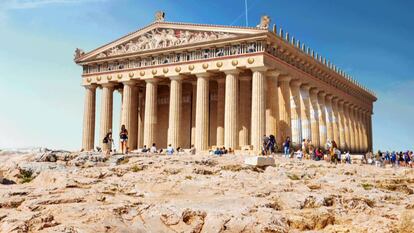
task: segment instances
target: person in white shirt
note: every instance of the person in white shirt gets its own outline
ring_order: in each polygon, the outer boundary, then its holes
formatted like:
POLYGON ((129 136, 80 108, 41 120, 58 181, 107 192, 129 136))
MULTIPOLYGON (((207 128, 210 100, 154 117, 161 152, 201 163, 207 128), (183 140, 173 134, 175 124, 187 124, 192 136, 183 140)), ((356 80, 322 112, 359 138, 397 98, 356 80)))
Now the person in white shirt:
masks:
POLYGON ((174 148, 170 145, 172 144, 169 144, 166 151, 167 155, 173 155, 174 153, 174 148))
POLYGON ((154 142, 151 148, 150 147, 150 152, 153 153, 158 153, 156 146, 156 145, 154 142))

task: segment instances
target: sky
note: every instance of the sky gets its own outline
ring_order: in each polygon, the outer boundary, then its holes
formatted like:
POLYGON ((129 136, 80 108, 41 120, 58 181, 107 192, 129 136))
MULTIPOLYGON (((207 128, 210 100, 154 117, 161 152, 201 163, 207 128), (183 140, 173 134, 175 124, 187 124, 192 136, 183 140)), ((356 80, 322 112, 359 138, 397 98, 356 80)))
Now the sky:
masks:
MULTIPOLYGON (((162 9, 166 14, 166 21, 246 26, 245 4, 244 0, 206 0, 200 1, 186 0, 0 0, 0 148, 42 147, 75 150, 81 147, 84 90, 81 86, 81 68, 72 62, 75 48, 80 48, 89 51, 149 24, 153 21, 155 12, 162 9)), ((374 150, 399 150, 414 149, 414 126, 413 122, 414 110, 414 47, 412 41, 414 34, 414 1, 406 0, 353 0, 343 1, 321 0, 298 0, 294 1, 274 0, 247 0, 248 16, 248 26, 254 26, 259 23, 261 15, 268 14, 271 18, 273 23, 287 31, 354 77, 361 83, 377 93, 378 101, 374 104, 373 127, 374 150)), ((116 136, 120 98, 117 92, 114 96, 114 132, 116 136)), ((100 91, 97 91, 97 108, 96 133, 99 133, 100 91)))

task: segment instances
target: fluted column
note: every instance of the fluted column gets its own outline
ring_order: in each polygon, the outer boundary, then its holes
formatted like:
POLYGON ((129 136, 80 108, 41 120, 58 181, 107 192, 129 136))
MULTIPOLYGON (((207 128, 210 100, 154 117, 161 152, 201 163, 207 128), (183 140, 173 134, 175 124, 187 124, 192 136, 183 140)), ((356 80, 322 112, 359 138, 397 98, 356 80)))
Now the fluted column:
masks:
POLYGON ((225 136, 224 139, 224 143, 225 147, 230 148, 236 149, 238 146, 238 130, 237 126, 238 120, 238 79, 239 71, 235 70, 233 71, 227 71, 225 80, 225 111, 224 132, 225 136))
POLYGON ((224 118, 225 98, 225 79, 220 78, 222 79, 217 79, 217 121, 217 134, 216 138, 217 142, 216 145, 219 146, 223 146, 224 144, 224 118))
POLYGON ((255 151, 261 150, 261 140, 265 132, 265 119, 266 97, 266 88, 265 69, 254 69, 252 77, 252 107, 251 112, 252 110, 251 117, 252 115, 251 122, 251 143, 255 151))
MULTIPOLYGON (((191 118, 191 145, 195 145, 196 126, 196 109, 197 91, 197 82, 195 81, 193 82, 192 83, 192 99, 191 118)), ((224 95, 223 98, 224 100, 224 95)), ((223 142, 224 144, 224 139, 223 142)), ((222 125, 224 126, 224 124, 222 125)), ((224 129, 224 127, 222 128, 224 129)), ((224 120, 223 121, 224 123, 224 120)))
POLYGON ((250 145, 249 142, 250 131, 251 109, 251 76, 241 76, 239 79, 240 90, 239 91, 239 117, 240 115, 239 122, 239 145, 242 146, 250 145))
POLYGON ((209 81, 208 74, 197 74, 197 89, 196 94, 197 92, 196 103, 196 122, 195 143, 195 148, 200 151, 208 150, 209 120, 209 81))
POLYGON ((306 84, 301 86, 300 90, 300 94, 301 98, 300 99, 301 117, 302 139, 311 140, 313 140, 311 132, 310 107, 310 95, 309 97, 310 86, 306 84))
POLYGON ((372 126, 372 115, 371 111, 370 111, 367 116, 368 120, 368 150, 372 152, 373 150, 373 143, 372 126))
POLYGON ((124 84, 123 93, 122 119, 122 123, 128 131, 128 142, 127 144, 128 150, 132 150, 136 148, 137 138, 137 131, 136 133, 137 125, 137 106, 136 83, 133 81, 129 81, 122 83, 124 84))
POLYGON ((364 152, 365 151, 364 146, 364 131, 362 121, 361 110, 359 107, 357 110, 358 121, 359 133, 359 138, 360 152, 364 152))
POLYGON ((291 137, 291 118, 290 95, 290 83, 291 77, 287 76, 280 76, 278 77, 279 85, 278 92, 279 112, 279 116, 278 131, 277 135, 278 145, 282 145, 282 144, 286 137, 291 137))
POLYGON ((311 134, 312 142, 315 147, 320 147, 320 143, 319 126, 319 113, 318 108, 319 110, 318 103, 318 97, 317 95, 318 91, 316 88, 312 88, 311 90, 310 88, 310 114, 311 130, 311 134))
POLYGON ((320 147, 324 149, 327 141, 327 134, 326 119, 325 100, 326 93, 324 92, 319 92, 318 97, 319 109, 318 107, 319 119, 319 129, 320 143, 320 147))
POLYGON ((340 116, 339 118, 338 102, 338 98, 333 98, 332 101, 332 116, 333 134, 333 140, 336 142, 337 146, 341 148, 340 145, 341 145, 340 136, 339 122, 340 116))
POLYGON ((360 136, 361 136, 360 133, 359 121, 358 114, 358 107, 355 106, 353 110, 354 114, 355 129, 356 133, 356 148, 357 152, 359 152, 361 151, 360 136))
POLYGON ((332 100, 333 96, 329 94, 326 97, 325 101, 326 119, 327 136, 327 140, 332 141, 334 137, 333 132, 333 127, 332 104, 332 100))
POLYGON ((113 104, 113 93, 114 87, 112 83, 107 83, 109 84, 103 84, 102 86, 101 105, 100 126, 100 135, 99 142, 100 140, 102 150, 110 150, 112 145, 110 144, 103 143, 103 140, 107 133, 112 132, 113 104))
POLYGON ((344 106, 344 102, 343 100, 339 100, 338 103, 338 120, 337 118, 339 125, 339 134, 340 142, 339 147, 340 145, 341 150, 346 150, 346 144, 345 129, 345 125, 344 106))
POLYGON ((144 144, 144 108, 145 110, 144 103, 144 99, 145 88, 141 87, 138 87, 138 127, 137 146, 138 148, 142 148, 144 144))
POLYGON ((344 129, 346 146, 346 150, 350 151, 352 150, 351 143, 352 145, 351 134, 351 125, 349 109, 349 103, 345 102, 343 106, 344 106, 344 129))
POLYGON ((157 91, 158 87, 157 80, 155 79, 147 79, 146 82, 145 108, 144 125, 144 146, 145 144, 148 148, 149 147, 154 143, 155 143, 156 137, 157 127, 156 129, 157 123, 157 91))
POLYGON ((354 121, 353 106, 354 105, 350 105, 349 108, 349 116, 350 124, 349 122, 350 130, 350 147, 352 152, 356 152, 356 134, 354 121))
POLYGON ((266 133, 265 133, 267 136, 272 135, 276 136, 277 134, 278 122, 279 115, 278 110, 278 80, 279 72, 275 71, 270 71, 266 73, 266 78, 267 82, 266 87, 267 88, 266 95, 267 93, 266 100, 266 112, 265 116, 266 120, 266 133))
POLYGON ((301 144, 302 139, 301 124, 301 116, 300 95, 300 88, 301 82, 298 80, 294 80, 290 82, 291 92, 291 120, 292 140, 292 144, 297 146, 301 144))
POLYGON ((364 146, 364 152, 367 152, 368 150, 368 133, 366 117, 367 113, 366 111, 363 111, 361 112, 362 116, 361 114, 363 128, 363 132, 364 146))
POLYGON ((82 146, 82 150, 87 151, 92 151, 94 148, 95 126, 95 120, 96 98, 96 85, 87 85, 89 86, 84 86, 85 88, 84 112, 83 121, 83 129, 82 146))
POLYGON ((175 76, 170 78, 171 82, 170 83, 170 94, 169 115, 168 138, 168 143, 166 144, 171 144, 173 148, 181 147, 181 139, 180 141, 181 131, 180 123, 181 119, 182 103, 182 76, 175 76))

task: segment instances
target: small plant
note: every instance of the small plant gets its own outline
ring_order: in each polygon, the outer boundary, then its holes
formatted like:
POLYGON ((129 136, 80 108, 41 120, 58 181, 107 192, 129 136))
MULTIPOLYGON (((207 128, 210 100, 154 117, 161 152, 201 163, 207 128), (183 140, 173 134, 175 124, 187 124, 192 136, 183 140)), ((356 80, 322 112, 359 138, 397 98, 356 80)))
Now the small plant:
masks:
POLYGON ((135 165, 131 167, 131 170, 134 172, 138 172, 143 170, 143 167, 141 166, 135 165))
POLYGON ((24 170, 20 170, 19 178, 21 179, 21 183, 27 183, 31 182, 34 178, 32 175, 34 174, 30 171, 24 170))
POLYGON ((129 161, 129 159, 127 158, 125 158, 118 163, 120 164, 127 164, 129 161))
POLYGON ((373 187, 373 185, 368 183, 362 183, 361 185, 364 189, 365 190, 371 190, 373 187))
POLYGON ((192 180, 193 177, 188 175, 184 177, 186 178, 184 179, 191 180, 192 180))
POLYGON ((300 180, 300 177, 295 174, 287 174, 287 177, 291 179, 292 180, 300 180))

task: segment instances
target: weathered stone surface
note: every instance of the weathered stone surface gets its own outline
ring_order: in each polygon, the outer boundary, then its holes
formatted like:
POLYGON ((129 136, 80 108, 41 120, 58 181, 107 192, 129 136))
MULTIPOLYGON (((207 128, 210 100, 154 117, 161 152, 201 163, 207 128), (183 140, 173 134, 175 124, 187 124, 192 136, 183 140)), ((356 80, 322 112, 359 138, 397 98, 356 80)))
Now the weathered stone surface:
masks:
POLYGON ((414 180, 414 173, 403 169, 388 168, 379 168, 372 166, 358 166, 339 164, 335 166, 322 162, 288 160, 276 157, 276 164, 263 168, 243 164, 245 156, 233 155, 219 157, 204 155, 189 156, 185 155, 173 156, 130 154, 126 156, 117 155, 102 161, 99 153, 80 153, 67 163, 59 164, 51 162, 33 162, 37 152, 27 156, 22 155, 1 161, 0 166, 6 179, 13 179, 16 168, 23 168, 34 172, 35 176, 26 184, 0 185, 0 232, 182 232, 296 232, 300 231, 317 232, 409 232, 411 211, 413 211, 414 196, 408 190, 413 188, 414 180), (76 166, 75 161, 85 160, 82 166, 76 166), (95 163, 90 167, 84 166, 87 163, 95 163))

